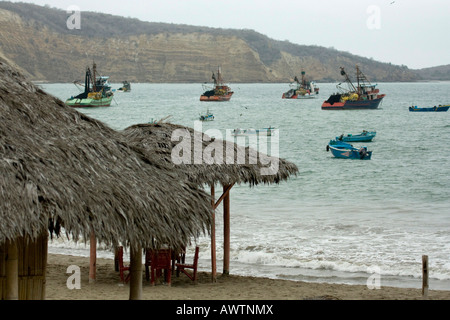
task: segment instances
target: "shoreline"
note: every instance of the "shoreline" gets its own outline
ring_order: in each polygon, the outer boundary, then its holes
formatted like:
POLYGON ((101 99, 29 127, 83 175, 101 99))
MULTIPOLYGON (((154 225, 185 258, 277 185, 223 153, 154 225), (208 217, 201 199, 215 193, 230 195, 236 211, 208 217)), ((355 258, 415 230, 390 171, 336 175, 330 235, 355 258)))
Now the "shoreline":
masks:
MULTIPOLYGON (((143 274, 142 300, 450 300, 450 291, 436 290, 429 290, 427 298, 422 297, 422 289, 387 287, 383 286, 379 289, 370 289, 364 285, 356 285, 317 283, 232 275, 225 276, 218 273, 217 281, 213 283, 209 272, 198 271, 198 283, 194 284, 188 277, 182 274, 178 277, 173 274, 171 287, 164 283, 158 282, 153 286, 148 282, 143 274)), ((95 282, 89 283, 89 257, 54 254, 48 253, 46 289, 46 300, 129 300, 129 284, 121 284, 119 277, 119 273, 114 270, 114 261, 109 259, 97 258, 97 278, 95 282), (68 289, 67 282, 71 274, 66 273, 67 268, 72 265, 80 266, 81 275, 81 289, 68 289)))

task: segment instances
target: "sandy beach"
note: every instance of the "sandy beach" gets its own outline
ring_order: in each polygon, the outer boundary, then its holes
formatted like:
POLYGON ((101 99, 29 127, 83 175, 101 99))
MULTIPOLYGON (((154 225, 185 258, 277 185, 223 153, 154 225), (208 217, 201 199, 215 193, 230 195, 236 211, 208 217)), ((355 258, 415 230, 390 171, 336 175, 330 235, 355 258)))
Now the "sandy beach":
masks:
MULTIPOLYGON (((386 287, 370 290, 367 286, 301 282, 254 277, 244 277, 232 275, 224 276, 219 273, 216 282, 212 284, 210 274, 206 272, 199 272, 199 279, 196 285, 186 275, 172 276, 172 286, 160 282, 153 286, 143 277, 143 300, 283 300, 424 300, 421 289, 386 287)), ((97 280, 89 284, 89 259, 85 257, 49 254, 47 272, 46 300, 127 300, 129 296, 129 285, 120 283, 119 274, 114 269, 114 261, 107 259, 97 259, 97 280), (70 275, 66 273, 69 265, 75 265, 81 267, 81 288, 69 290, 67 286, 67 280, 70 275)), ((450 291, 441 291, 429 289, 428 300, 450 300, 450 291)))

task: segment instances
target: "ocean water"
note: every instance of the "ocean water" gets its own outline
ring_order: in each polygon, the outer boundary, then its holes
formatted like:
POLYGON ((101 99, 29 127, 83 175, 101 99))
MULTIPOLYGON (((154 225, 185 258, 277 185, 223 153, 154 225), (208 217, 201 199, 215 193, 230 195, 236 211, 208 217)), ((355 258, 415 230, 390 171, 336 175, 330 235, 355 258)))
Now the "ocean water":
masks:
MULTIPOLYGON (((223 132, 236 128, 261 128, 272 126, 278 129, 277 142, 279 156, 295 163, 299 169, 299 174, 278 185, 236 186, 231 190, 231 253, 230 274, 305 281, 422 288, 422 255, 429 255, 430 289, 450 289, 450 146, 450 112, 438 113, 412 113, 407 110, 410 105, 431 106, 450 103, 450 82, 429 82, 424 83, 378 83, 378 89, 387 95, 378 110, 322 111, 320 105, 337 87, 332 83, 320 83, 320 98, 312 100, 282 100, 282 93, 289 89, 288 84, 230 84, 235 93, 229 102, 214 103, 200 102, 199 97, 203 90, 201 84, 132 84, 132 91, 127 93, 116 92, 112 107, 77 110, 104 122, 114 129, 121 130, 131 125, 160 119, 170 115, 170 122, 193 127, 199 125, 195 121, 208 107, 215 117, 215 121, 201 123, 203 132, 223 132), (366 146, 374 152, 370 161, 336 159, 325 149, 329 140, 343 133, 357 133, 363 130, 376 131, 377 135, 373 142, 353 144, 366 146)), ((49 252, 89 256, 89 246, 58 238, 49 243, 49 252)), ((64 100, 79 92, 73 84, 43 84, 42 89, 64 100)), ((223 228, 221 206, 216 213, 218 273, 222 272, 223 228)), ((200 247, 200 270, 210 271, 210 238, 203 237, 197 240, 200 247)), ((99 257, 113 258, 112 253, 100 248, 99 257)), ((114 84, 112 88, 119 88, 121 84, 114 84)))

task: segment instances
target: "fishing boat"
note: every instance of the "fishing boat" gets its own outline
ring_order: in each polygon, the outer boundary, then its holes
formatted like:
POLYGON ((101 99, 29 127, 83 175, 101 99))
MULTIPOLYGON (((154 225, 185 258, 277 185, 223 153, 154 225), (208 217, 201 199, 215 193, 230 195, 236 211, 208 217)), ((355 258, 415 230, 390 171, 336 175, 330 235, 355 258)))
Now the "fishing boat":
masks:
POLYGON ((111 91, 111 87, 108 81, 109 77, 105 76, 96 77, 96 65, 94 62, 92 70, 88 67, 86 68, 84 90, 81 94, 72 97, 66 100, 66 105, 73 107, 105 107, 110 106, 113 98, 113 92, 111 91))
POLYGON ((409 111, 412 112, 445 112, 449 110, 450 105, 441 105, 437 106, 431 107, 426 107, 420 108, 416 106, 413 106, 409 107, 409 111))
POLYGON ((376 136, 376 132, 363 130, 360 134, 353 135, 353 134, 342 135, 338 137, 336 137, 336 140, 347 142, 371 142, 374 138, 376 136))
POLYGON ((343 67, 341 67, 341 75, 345 77, 345 81, 349 88, 342 88, 340 82, 337 86, 339 92, 331 95, 322 105, 322 110, 342 110, 365 109, 377 109, 385 96, 385 94, 380 94, 380 90, 376 88, 377 84, 373 85, 360 70, 358 66, 356 66, 356 77, 357 81, 356 85, 352 82, 343 67))
POLYGON ((259 129, 252 129, 254 128, 246 129, 238 128, 233 130, 231 133, 234 136, 241 136, 260 135, 271 136, 275 134, 274 129, 276 128, 269 126, 271 127, 259 129))
POLYGON ((215 118, 213 114, 208 110, 210 109, 207 109, 206 113, 199 116, 199 120, 202 121, 213 121, 215 118))
POLYGON ((94 63, 93 69, 94 73, 95 84, 94 88, 95 87, 94 91, 96 90, 97 92, 104 91, 106 92, 111 91, 112 88, 110 83, 109 82, 109 76, 96 76, 96 67, 94 63))
POLYGON ((363 146, 359 148, 357 148, 350 144, 342 141, 331 140, 327 146, 326 150, 331 152, 335 158, 349 159, 370 160, 372 155, 372 151, 368 151, 367 147, 363 146))
POLYGON ((290 88, 287 92, 283 93, 282 98, 285 99, 315 99, 319 93, 319 89, 314 81, 307 81, 305 75, 307 72, 303 71, 301 72, 302 78, 300 82, 296 75, 294 81, 290 84, 290 88))
POLYGON ((224 83, 221 72, 220 67, 219 67, 217 72, 217 76, 213 71, 212 78, 214 82, 212 87, 208 88, 205 84, 203 85, 204 93, 200 97, 200 101, 229 101, 234 93, 228 85, 224 83))
POLYGON ((131 91, 131 84, 127 81, 126 80, 122 82, 122 87, 119 88, 118 91, 127 92, 131 91))

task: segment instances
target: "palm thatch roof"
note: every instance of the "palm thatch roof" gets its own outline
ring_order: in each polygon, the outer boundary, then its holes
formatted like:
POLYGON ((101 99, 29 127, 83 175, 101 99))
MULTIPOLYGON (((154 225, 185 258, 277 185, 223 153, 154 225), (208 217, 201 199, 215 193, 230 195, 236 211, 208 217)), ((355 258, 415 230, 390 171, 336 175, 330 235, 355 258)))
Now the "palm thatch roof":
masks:
POLYGON ((296 165, 284 159, 266 155, 251 148, 241 146, 233 142, 214 139, 203 133, 195 131, 191 128, 169 123, 158 123, 154 124, 139 124, 131 126, 122 131, 129 144, 141 149, 144 153, 153 155, 159 158, 159 163, 170 166, 184 173, 189 181, 193 181, 199 184, 212 184, 219 183, 226 185, 247 183, 253 186, 261 183, 268 184, 279 183, 298 173, 298 169, 296 165), (185 157, 182 152, 191 151, 181 163, 174 163, 173 157, 185 157), (186 139, 185 146, 190 145, 181 152, 180 144, 184 139, 186 139), (178 136, 184 137, 178 140, 178 136), (196 151, 197 147, 200 152, 196 151), (230 148, 231 152, 226 149, 230 148))
POLYGON ((66 106, 61 100, 47 94, 29 82, 18 72, 0 59, 0 243, 21 236, 37 237, 48 225, 52 231, 58 232, 60 226, 75 239, 81 238, 88 239, 92 230, 100 242, 113 245, 120 243, 146 247, 164 243, 176 247, 186 244, 190 239, 207 231, 211 223, 209 196, 195 185, 179 178, 178 173, 151 156, 127 144, 122 135, 102 123, 66 106))

